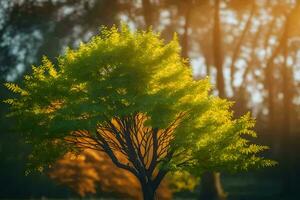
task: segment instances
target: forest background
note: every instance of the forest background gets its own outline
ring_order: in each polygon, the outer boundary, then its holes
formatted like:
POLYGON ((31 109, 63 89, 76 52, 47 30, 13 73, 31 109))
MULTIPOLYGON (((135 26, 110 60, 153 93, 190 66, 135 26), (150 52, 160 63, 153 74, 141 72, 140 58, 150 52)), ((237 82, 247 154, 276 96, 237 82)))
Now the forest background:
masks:
MULTIPOLYGON (((6 98, 8 94, 2 83, 9 81, 18 82, 21 76, 30 70, 32 64, 38 65, 43 55, 47 55, 52 61, 68 47, 76 48, 81 41, 85 42, 97 33, 101 25, 120 25, 121 21, 126 22, 131 29, 146 29, 150 27, 155 31, 159 31, 166 41, 171 40, 175 31, 178 35, 182 49, 182 56, 188 59, 193 69, 195 80, 209 76, 215 88, 214 94, 235 101, 233 108, 237 117, 249 110, 257 120, 256 129, 259 135, 257 142, 272 147, 265 155, 280 162, 276 168, 233 175, 223 173, 221 177, 225 191, 229 193, 229 199, 297 199, 300 186, 298 178, 300 174, 299 168, 300 132, 300 50, 300 1, 294 0, 108 0, 0 0, 0 97, 6 98)), ((25 176, 24 172, 26 160, 30 147, 24 143, 18 133, 12 132, 13 121, 4 117, 8 107, 1 103, 0 110, 1 117, 0 152, 1 157, 0 166, 0 198, 76 197, 76 193, 65 185, 59 185, 46 175, 36 174, 25 176)), ((197 198, 198 190, 181 192, 177 196, 197 198)), ((98 196, 103 193, 99 192, 93 195, 98 196)))

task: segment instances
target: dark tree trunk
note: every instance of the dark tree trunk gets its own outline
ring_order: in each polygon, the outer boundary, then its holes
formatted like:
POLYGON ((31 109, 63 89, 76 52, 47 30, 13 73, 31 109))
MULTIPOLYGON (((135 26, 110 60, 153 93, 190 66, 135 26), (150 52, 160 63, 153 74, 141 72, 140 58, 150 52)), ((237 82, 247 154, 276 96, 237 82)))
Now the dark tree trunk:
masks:
POLYGON ((141 183, 143 196, 143 200, 154 200, 155 196, 155 189, 151 183, 141 183))
POLYGON ((220 178, 220 173, 212 172, 205 172, 201 178, 200 189, 200 196, 199 200, 226 200, 226 196, 227 196, 222 187, 221 181, 220 178))

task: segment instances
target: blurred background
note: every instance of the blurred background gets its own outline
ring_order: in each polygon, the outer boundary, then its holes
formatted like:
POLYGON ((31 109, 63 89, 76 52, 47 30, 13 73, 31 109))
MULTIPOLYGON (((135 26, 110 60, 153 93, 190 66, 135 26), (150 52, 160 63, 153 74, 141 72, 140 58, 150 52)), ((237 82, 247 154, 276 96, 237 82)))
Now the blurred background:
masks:
MULTIPOLYGON (((162 37, 168 42, 176 31, 182 48, 182 56, 188 59, 193 69, 195 79, 200 79, 209 75, 215 88, 213 93, 236 102, 233 107, 236 117, 248 111, 257 119, 256 129, 259 136, 255 142, 271 147, 264 156, 271 158, 280 162, 277 167, 236 174, 221 174, 222 185, 230 200, 243 200, 272 199, 285 200, 300 199, 300 169, 300 105, 300 1, 294 0, 0 0, 0 99, 7 98, 8 94, 2 84, 7 81, 18 82, 23 75, 31 70, 31 64, 39 65, 43 55, 47 55, 53 61, 69 47, 76 48, 80 42, 85 42, 97 33, 101 25, 120 25, 120 22, 126 22, 131 29, 146 29, 151 26, 153 30, 161 32, 162 37)), ((78 157, 68 154, 56 163, 54 169, 44 174, 26 174, 26 157, 30 151, 30 146, 24 143, 18 133, 11 131, 15 122, 4 117, 7 110, 6 105, 0 103, 0 198, 86 198, 94 198, 107 197, 139 199, 139 184, 132 176, 116 169, 106 156, 92 151, 85 151, 78 157)), ((177 183, 167 180, 159 190, 159 199, 199 199, 199 188, 197 179, 188 178, 177 183)))

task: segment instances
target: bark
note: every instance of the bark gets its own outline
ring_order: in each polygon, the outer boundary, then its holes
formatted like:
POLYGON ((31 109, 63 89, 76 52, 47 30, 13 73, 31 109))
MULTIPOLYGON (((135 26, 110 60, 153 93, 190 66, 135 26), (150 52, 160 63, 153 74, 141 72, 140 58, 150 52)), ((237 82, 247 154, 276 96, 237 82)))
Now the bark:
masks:
MULTIPOLYGON (((273 127, 274 119, 274 92, 272 87, 273 75, 273 61, 277 55, 279 51, 280 47, 280 42, 279 40, 279 44, 272 53, 272 54, 269 59, 267 54, 266 54, 264 59, 266 59, 266 67, 264 71, 265 75, 265 79, 264 86, 266 88, 267 94, 266 100, 268 111, 267 128, 270 133, 274 133, 275 127, 273 127)), ((267 49, 269 46, 269 40, 271 37, 274 30, 273 30, 276 25, 277 20, 278 19, 274 16, 270 24, 269 29, 266 35, 266 38, 264 42, 264 49, 267 49)), ((273 137, 272 142, 273 150, 275 153, 280 151, 280 143, 276 137, 273 137)))
POLYGON ((270 130, 274 130, 275 120, 275 97, 274 78, 274 64, 273 62, 280 52, 280 51, 282 48, 284 40, 284 36, 285 34, 283 33, 280 39, 279 43, 273 52, 270 58, 268 59, 267 64, 265 70, 265 84, 267 89, 268 95, 267 101, 268 107, 268 113, 269 117, 268 126, 270 130))
POLYGON ((152 26, 154 25, 153 22, 154 21, 153 18, 153 11, 152 4, 150 0, 142 0, 143 12, 145 24, 146 28, 147 28, 152 25, 152 26))
MULTIPOLYGON (((213 35, 213 51, 214 61, 217 72, 217 87, 219 94, 220 98, 225 98, 226 96, 225 91, 225 87, 223 69, 222 47, 221 38, 220 15, 220 0, 215 0, 214 26, 213 35)), ((223 190, 220 177, 220 173, 216 172, 206 172, 202 177, 200 195, 200 199, 203 200, 225 200, 226 196, 223 190)))
POLYGON ((252 5, 250 14, 245 26, 239 39, 238 39, 236 47, 233 53, 232 60, 230 68, 230 84, 232 89, 234 90, 233 82, 234 82, 235 66, 236 61, 238 58, 240 54, 244 39, 245 39, 246 35, 249 30, 251 26, 251 23, 255 13, 256 7, 255 2, 256 1, 252 0, 252 5))
POLYGON ((227 198, 227 196, 222 187, 221 181, 220 178, 220 173, 212 172, 205 172, 201 178, 200 189, 200 196, 199 200, 226 200, 227 198))
POLYGON ((289 19, 286 24, 285 30, 284 33, 283 47, 284 61, 282 73, 283 83, 283 103, 284 107, 283 120, 283 125, 284 127, 283 132, 286 132, 286 136, 285 138, 290 136, 290 123, 291 103, 291 94, 290 89, 291 85, 290 81, 291 77, 289 75, 289 68, 287 64, 288 52, 288 35, 289 23, 289 19))
POLYGON ((282 146, 281 152, 282 152, 281 158, 284 162, 283 163, 283 173, 282 182, 283 186, 282 190, 282 194, 291 194, 293 187, 293 180, 292 180, 294 176, 293 171, 293 149, 291 137, 291 127, 290 120, 291 122, 292 104, 292 89, 293 87, 292 82, 291 68, 288 66, 287 61, 289 54, 289 48, 288 44, 290 24, 290 18, 288 17, 285 27, 283 44, 283 48, 284 62, 282 70, 283 92, 283 115, 282 132, 281 136, 282 146))
POLYGON ((146 200, 153 200, 155 199, 155 195, 158 188, 161 182, 164 178, 168 171, 164 170, 160 170, 157 175, 153 180, 149 177, 145 176, 137 176, 138 179, 141 185, 143 195, 143 199, 146 200))
POLYGON ((185 17, 184 32, 182 38, 182 55, 184 58, 188 58, 189 46, 189 42, 188 37, 189 39, 188 33, 190 25, 191 9, 192 5, 192 1, 190 0, 186 2, 185 17))
POLYGON ((213 50, 214 62, 217 72, 217 87, 219 94, 220 97, 223 98, 226 96, 225 93, 225 87, 223 69, 223 62, 221 36, 220 17, 220 0, 215 0, 215 4, 214 21, 213 40, 213 50))
POLYGON ((141 183, 143 195, 143 200, 154 200, 155 196, 155 190, 151 184, 152 183, 141 183))
MULTIPOLYGON (((281 152, 283 152, 281 158, 286 161, 285 162, 283 168, 284 174, 282 182, 283 182, 283 189, 282 193, 285 194, 291 192, 292 181, 291 180, 292 175, 291 174, 291 153, 293 153, 289 150, 291 149, 290 144, 289 137, 290 139, 290 124, 291 102, 290 85, 288 69, 287 63, 288 49, 287 38, 285 38, 283 50, 284 52, 284 59, 285 59, 282 72, 283 84, 283 107, 284 105, 283 113, 282 134, 281 133, 282 148, 281 152)), ((285 35, 287 36, 287 32, 285 35)))

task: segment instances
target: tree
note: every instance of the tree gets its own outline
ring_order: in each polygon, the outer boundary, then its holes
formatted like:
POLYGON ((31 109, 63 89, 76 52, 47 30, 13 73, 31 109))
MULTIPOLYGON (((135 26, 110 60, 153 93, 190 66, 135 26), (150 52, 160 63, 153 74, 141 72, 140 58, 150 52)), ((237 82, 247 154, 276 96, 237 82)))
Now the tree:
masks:
POLYGON ((58 58, 58 65, 54 66, 45 56, 41 66, 32 68, 32 75, 25 75, 22 87, 11 83, 6 84, 9 90, 19 95, 15 98, 5 100, 11 107, 10 115, 15 117, 26 141, 32 145, 32 153, 29 157, 29 166, 33 169, 42 170, 49 167, 57 158, 69 151, 77 151, 87 148, 105 152, 117 167, 129 171, 138 179, 142 189, 144 199, 154 199, 156 190, 168 172, 180 171, 186 171, 199 175, 207 171, 230 171, 245 170, 255 167, 273 166, 275 162, 258 157, 257 154, 268 147, 252 144, 244 136, 257 136, 253 130, 254 122, 248 113, 238 119, 233 119, 230 109, 231 103, 225 100, 210 95, 210 88, 209 80, 194 81, 185 61, 180 56, 180 50, 176 37, 170 42, 166 44, 159 38, 159 34, 149 31, 143 31, 131 32, 126 26, 122 26, 120 31, 114 27, 110 29, 103 27, 100 34, 92 39, 89 43, 83 44, 76 50, 69 50, 62 56, 58 58))
MULTIPOLYGON (((216 70, 216 83, 219 97, 224 98, 226 97, 225 90, 225 86, 223 68, 222 41, 220 18, 220 0, 215 0, 214 2, 215 6, 214 15, 213 38, 213 51, 214 63, 216 70)), ((201 187, 200 199, 213 199, 224 200, 226 199, 226 195, 223 189, 221 182, 220 173, 218 172, 209 172, 204 173, 201 187)))
POLYGON ((213 52, 215 65, 217 73, 216 78, 217 81, 216 82, 219 95, 221 98, 225 98, 226 94, 225 93, 225 87, 223 69, 223 64, 222 45, 220 21, 220 0, 215 0, 215 5, 214 20, 213 39, 213 52))
POLYGON ((119 22, 118 13, 122 12, 121 8, 123 4, 115 0, 92 1, 78 0, 54 1, 56 0, 40 0, 30 1, 32 0, 14 1, 0 1, 0 15, 1 19, 0 28, 0 44, 2 48, 0 50, 0 60, 1 64, 0 69, 0 79, 12 81, 15 80, 27 70, 26 66, 30 66, 42 57, 43 52, 47 51, 48 57, 53 58, 57 56, 67 45, 72 46, 76 46, 76 40, 80 39, 87 40, 91 35, 97 31, 97 27, 102 24, 109 25, 119 22), (67 10, 70 12, 61 12, 67 10))

